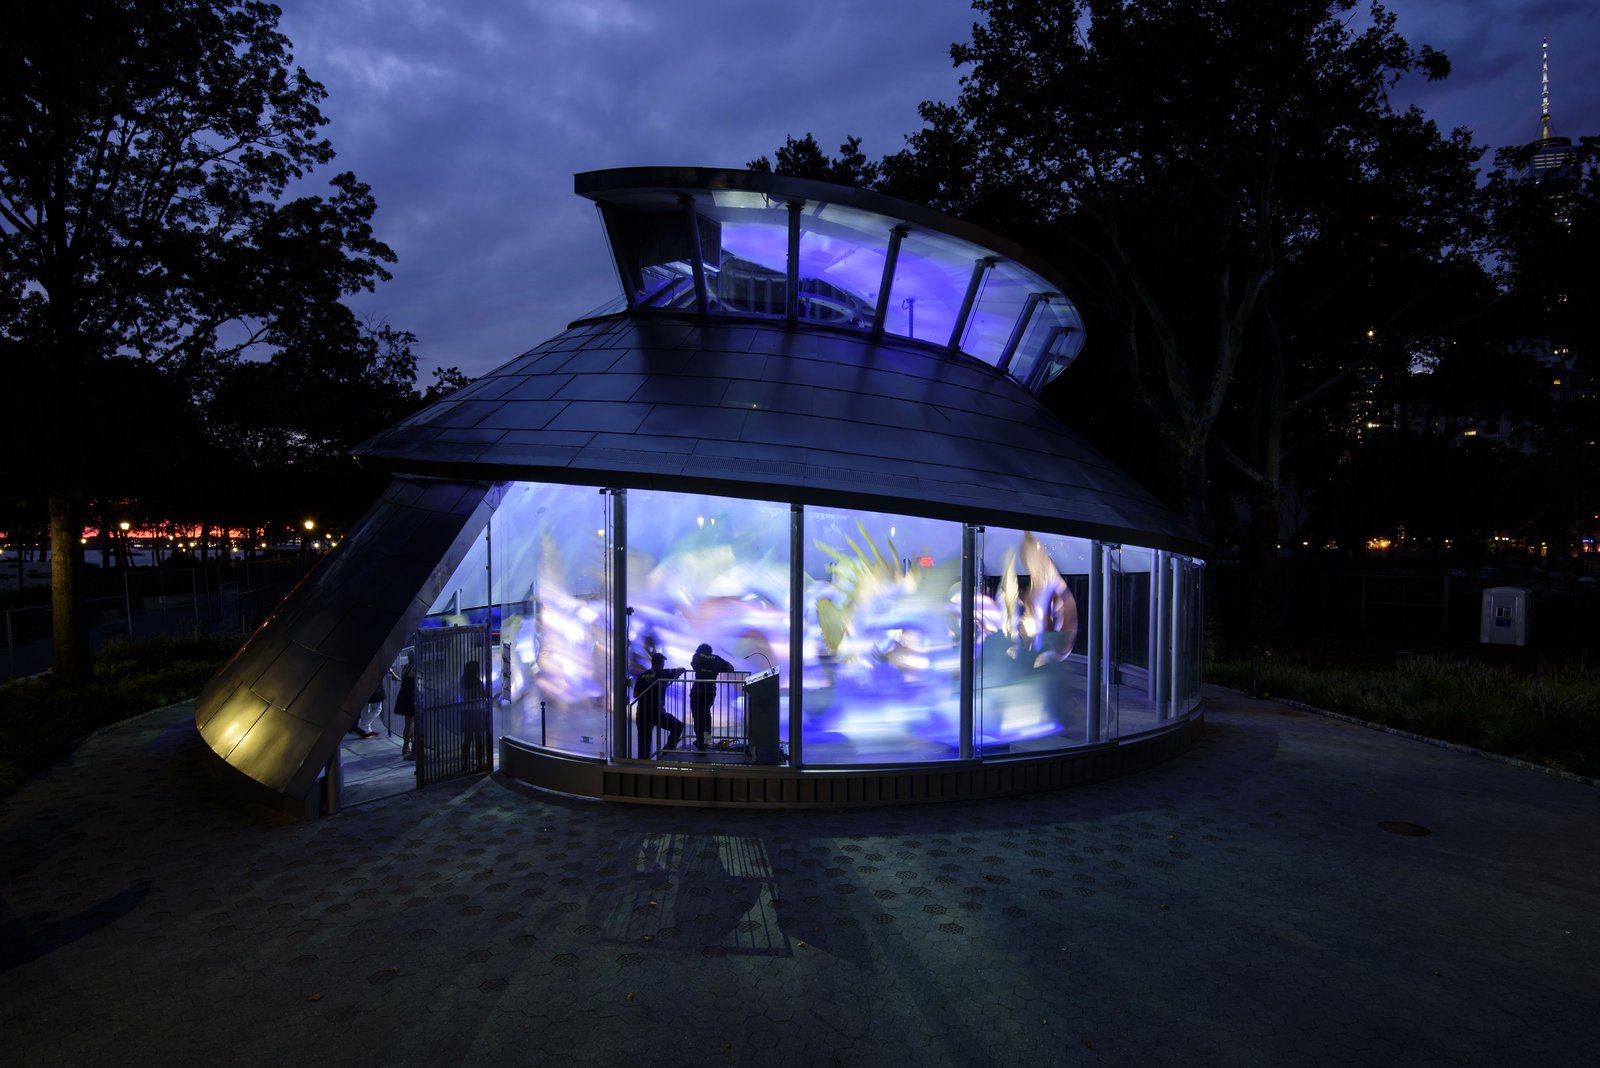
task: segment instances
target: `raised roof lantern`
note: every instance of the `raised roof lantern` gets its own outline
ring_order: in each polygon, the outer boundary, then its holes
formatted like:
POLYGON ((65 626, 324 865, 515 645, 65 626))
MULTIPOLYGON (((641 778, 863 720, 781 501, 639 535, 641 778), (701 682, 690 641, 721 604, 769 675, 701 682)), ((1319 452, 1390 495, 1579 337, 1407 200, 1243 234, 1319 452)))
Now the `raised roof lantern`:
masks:
POLYGON ((915 340, 959 352, 1004 371, 1035 394, 1073 361, 1084 343, 1083 323, 1063 281, 1044 263, 1022 249, 975 226, 892 197, 823 182, 755 172, 698 168, 624 168, 576 174, 575 191, 599 205, 624 293, 613 310, 668 310, 817 324, 915 340))

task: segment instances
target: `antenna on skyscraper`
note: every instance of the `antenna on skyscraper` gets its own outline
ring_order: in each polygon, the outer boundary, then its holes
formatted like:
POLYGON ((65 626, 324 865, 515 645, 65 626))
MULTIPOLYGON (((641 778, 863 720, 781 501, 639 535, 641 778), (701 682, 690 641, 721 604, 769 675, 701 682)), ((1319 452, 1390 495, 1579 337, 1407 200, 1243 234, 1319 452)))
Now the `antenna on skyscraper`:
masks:
POLYGON ((1543 62, 1542 85, 1541 139, 1548 139, 1550 135, 1549 76, 1548 65, 1548 38, 1544 37, 1542 41, 1542 58, 1543 62))

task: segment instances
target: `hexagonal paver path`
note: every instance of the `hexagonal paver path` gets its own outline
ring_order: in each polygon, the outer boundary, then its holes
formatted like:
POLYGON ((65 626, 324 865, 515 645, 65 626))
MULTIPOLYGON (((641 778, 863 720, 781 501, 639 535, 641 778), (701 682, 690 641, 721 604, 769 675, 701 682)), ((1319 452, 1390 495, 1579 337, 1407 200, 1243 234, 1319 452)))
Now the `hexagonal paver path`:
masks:
POLYGON ((1008 801, 802 813, 632 807, 550 798, 497 777, 433 788, 298 825, 220 797, 203 771, 189 707, 161 710, 98 735, 0 806, 0 1061, 8 1065, 248 1064, 443 1065, 475 1063, 857 1065, 1592 1064, 1600 950, 1600 788, 1210 689, 1207 729, 1193 752, 1151 772, 1086 788, 1008 801))

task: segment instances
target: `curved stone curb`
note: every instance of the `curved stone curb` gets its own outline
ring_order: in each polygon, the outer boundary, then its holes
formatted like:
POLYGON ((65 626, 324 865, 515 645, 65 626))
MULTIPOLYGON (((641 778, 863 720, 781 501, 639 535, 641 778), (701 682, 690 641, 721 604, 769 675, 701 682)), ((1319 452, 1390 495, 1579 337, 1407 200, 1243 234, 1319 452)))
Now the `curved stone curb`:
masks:
MULTIPOLYGON (((1535 771, 1591 786, 1600 787, 1599 779, 1458 743, 1438 739, 1414 732, 1377 723, 1287 698, 1268 697, 1252 699, 1264 700, 1382 732, 1423 742, 1438 747, 1477 756, 1527 770, 1535 771)), ((1208 684, 1246 697, 1250 696, 1247 692, 1219 684, 1208 684)))
POLYGON ((161 713, 186 706, 193 706, 195 698, 191 697, 182 701, 175 702, 161 707, 134 714, 124 719, 103 725, 86 734, 73 746, 74 750, 80 745, 111 730, 137 723, 161 713))

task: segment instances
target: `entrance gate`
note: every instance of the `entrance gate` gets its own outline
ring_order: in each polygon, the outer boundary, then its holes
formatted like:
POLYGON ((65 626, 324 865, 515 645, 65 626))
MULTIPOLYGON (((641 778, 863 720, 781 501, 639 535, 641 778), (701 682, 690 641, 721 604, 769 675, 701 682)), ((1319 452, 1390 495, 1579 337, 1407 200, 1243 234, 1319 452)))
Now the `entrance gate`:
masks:
POLYGON ((423 629, 418 635, 415 647, 421 686, 415 723, 416 772, 418 787, 468 775, 490 773, 493 769, 493 717, 487 682, 489 662, 489 634, 482 625, 423 629))

